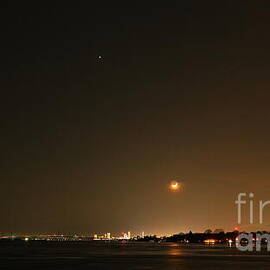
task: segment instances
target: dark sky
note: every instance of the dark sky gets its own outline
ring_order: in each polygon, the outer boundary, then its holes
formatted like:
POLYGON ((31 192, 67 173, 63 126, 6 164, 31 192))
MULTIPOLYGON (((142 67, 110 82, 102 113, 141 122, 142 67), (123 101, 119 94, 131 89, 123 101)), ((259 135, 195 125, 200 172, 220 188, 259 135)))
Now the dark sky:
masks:
MULTIPOLYGON (((239 192, 254 192, 257 200, 270 200, 270 125, 270 71, 269 8, 266 1, 191 1, 182 1, 168 9, 136 4, 124 8, 84 4, 46 6, 39 3, 35 6, 8 4, 1 11, 1 134, 1 162, 0 172, 1 186, 0 209, 1 215, 0 232, 109 232, 116 233, 129 230, 150 233, 171 233, 183 231, 222 228, 230 230, 236 225, 237 217, 234 202, 239 192), (172 179, 184 182, 184 189, 175 195, 167 190, 167 185, 172 179)), ((264 229, 270 229, 270 208, 265 214, 264 229)))

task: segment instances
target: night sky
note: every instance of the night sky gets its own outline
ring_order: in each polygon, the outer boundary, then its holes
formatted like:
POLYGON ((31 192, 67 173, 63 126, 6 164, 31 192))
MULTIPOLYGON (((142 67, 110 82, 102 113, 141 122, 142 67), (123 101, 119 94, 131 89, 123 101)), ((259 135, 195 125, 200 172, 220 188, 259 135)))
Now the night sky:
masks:
MULTIPOLYGON (((237 224, 237 214, 234 202, 239 192, 255 192, 255 200, 270 200, 270 39, 269 35, 270 23, 268 1, 181 1, 171 8, 161 8, 135 4, 123 7, 96 6, 91 2, 69 6, 65 4, 43 5, 39 2, 33 6, 7 4, 1 10, 1 111, 0 115, 1 131, 1 159, 0 172, 1 186, 0 209, 1 215, 0 232, 32 233, 36 232, 91 233, 106 232, 117 233, 126 231, 164 234, 220 228, 231 231, 237 224), (183 189, 177 193, 170 192, 167 187, 169 182, 175 180, 183 183, 183 189)), ((270 207, 265 212, 265 226, 248 226, 243 223, 243 229, 259 228, 270 229, 270 207)))

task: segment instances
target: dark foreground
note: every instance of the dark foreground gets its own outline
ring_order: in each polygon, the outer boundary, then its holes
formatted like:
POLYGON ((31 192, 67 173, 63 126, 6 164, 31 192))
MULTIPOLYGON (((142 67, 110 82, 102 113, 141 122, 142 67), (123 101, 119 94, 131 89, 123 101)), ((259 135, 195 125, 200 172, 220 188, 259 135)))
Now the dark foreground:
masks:
POLYGON ((243 253, 233 248, 222 246, 218 246, 208 247, 200 245, 186 245, 168 244, 147 244, 143 243, 133 244, 86 243, 42 244, 11 245, 1 244, 0 249, 0 269, 77 269, 152 269, 177 269, 181 270, 204 269, 246 269, 250 270, 269 269, 270 265, 270 253, 243 253))

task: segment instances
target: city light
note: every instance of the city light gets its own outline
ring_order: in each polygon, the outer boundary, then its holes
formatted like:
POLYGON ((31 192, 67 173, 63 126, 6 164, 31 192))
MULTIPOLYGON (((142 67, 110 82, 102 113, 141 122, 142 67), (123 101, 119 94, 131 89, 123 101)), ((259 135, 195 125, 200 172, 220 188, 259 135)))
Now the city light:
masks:
POLYGON ((206 244, 215 244, 217 241, 214 239, 208 239, 203 242, 206 244))

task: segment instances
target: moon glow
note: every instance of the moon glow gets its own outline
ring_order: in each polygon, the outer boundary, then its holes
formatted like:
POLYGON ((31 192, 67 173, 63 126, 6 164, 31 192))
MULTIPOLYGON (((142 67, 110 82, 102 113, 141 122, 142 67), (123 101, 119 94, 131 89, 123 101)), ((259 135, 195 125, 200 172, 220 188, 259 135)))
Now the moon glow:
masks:
POLYGON ((169 186, 170 190, 175 192, 180 190, 180 183, 176 181, 172 181, 169 186))

